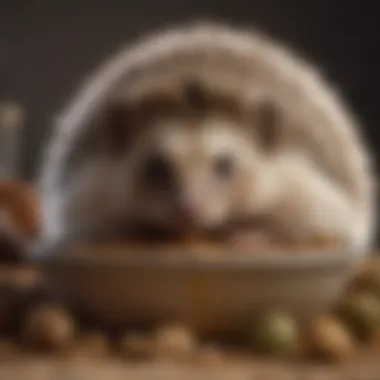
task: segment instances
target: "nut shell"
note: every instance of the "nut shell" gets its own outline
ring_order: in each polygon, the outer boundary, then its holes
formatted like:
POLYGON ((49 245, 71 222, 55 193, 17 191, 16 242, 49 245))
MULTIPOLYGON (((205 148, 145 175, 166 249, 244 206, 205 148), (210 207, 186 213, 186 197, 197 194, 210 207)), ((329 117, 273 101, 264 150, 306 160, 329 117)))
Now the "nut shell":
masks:
POLYGON ((366 339, 370 338, 371 334, 380 329, 380 301, 377 296, 370 292, 359 292, 349 295, 343 302, 339 309, 339 313, 342 319, 349 325, 352 330, 359 338, 366 339))
POLYGON ((191 330, 185 326, 178 324, 172 324, 161 327, 157 330, 155 336, 155 351, 157 356, 172 359, 177 359, 189 357, 197 348, 197 340, 195 336, 191 330))
POLYGON ((292 316, 282 312, 273 312, 261 317, 258 321, 254 323, 254 327, 251 335, 253 348, 259 352, 276 356, 287 356, 292 355, 296 352, 300 339, 300 333, 298 324, 292 316))
POLYGON ((345 361, 350 359, 355 355, 356 347, 352 334, 340 320, 333 316, 321 316, 315 318, 310 325, 308 337, 311 348, 314 353, 332 361, 345 361))
POLYGON ((26 317, 24 329, 24 337, 27 344, 33 348, 55 351, 64 350, 72 346, 75 338, 75 324, 69 312, 59 305, 43 304, 31 310, 26 317))

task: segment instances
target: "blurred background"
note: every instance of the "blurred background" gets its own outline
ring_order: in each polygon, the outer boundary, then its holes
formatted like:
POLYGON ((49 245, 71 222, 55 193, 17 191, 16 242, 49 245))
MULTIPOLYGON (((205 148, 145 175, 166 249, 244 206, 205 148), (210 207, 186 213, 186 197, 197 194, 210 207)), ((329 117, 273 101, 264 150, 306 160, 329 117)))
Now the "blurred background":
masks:
POLYGON ((39 161, 40 150, 49 132, 53 116, 62 109, 67 99, 76 89, 83 76, 95 68, 101 61, 124 44, 142 33, 154 30, 166 24, 202 18, 207 19, 225 20, 254 26, 282 40, 322 67, 331 81, 342 91, 348 103, 363 122, 364 134, 374 152, 378 155, 376 147, 380 142, 378 123, 380 119, 380 52, 380 3, 375 0, 321 0, 315 1, 293 0, 155 0, 128 0, 79 0, 73 1, 29 0, 1 0, 0 21, 0 100, 11 100, 21 103, 26 109, 27 121, 23 144, 22 174, 29 180, 34 178, 39 161))

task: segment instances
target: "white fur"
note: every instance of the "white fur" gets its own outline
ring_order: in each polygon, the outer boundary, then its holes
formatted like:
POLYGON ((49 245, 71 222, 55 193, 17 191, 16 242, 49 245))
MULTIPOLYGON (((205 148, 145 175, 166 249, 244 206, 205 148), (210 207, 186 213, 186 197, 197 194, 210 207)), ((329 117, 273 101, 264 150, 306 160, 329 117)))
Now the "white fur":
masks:
MULTIPOLYGON (((325 83, 320 73, 303 60, 273 41, 255 32, 236 30, 223 25, 205 24, 169 30, 143 40, 119 53, 90 77, 59 120, 46 154, 41 175, 41 190, 44 201, 45 219, 45 237, 61 235, 70 225, 70 220, 61 220, 67 205, 59 198, 66 197, 58 185, 71 147, 81 129, 88 128, 96 117, 98 108, 121 91, 132 97, 140 91, 145 80, 148 89, 156 83, 166 83, 168 78, 196 73, 203 80, 216 88, 225 87, 240 96, 243 102, 250 102, 267 95, 274 96, 283 106, 286 111, 285 128, 299 128, 304 134, 305 151, 312 152, 319 164, 327 171, 326 175, 316 168, 302 162, 279 166, 287 173, 281 185, 287 192, 288 215, 301 228, 322 230, 328 228, 348 237, 351 242, 364 250, 372 244, 375 219, 374 215, 375 201, 371 158, 360 136, 357 122, 344 105, 338 94, 325 83), (199 64, 175 65, 178 56, 200 52, 205 58, 212 52, 221 50, 236 64, 235 69, 228 70, 220 69, 225 61, 204 68, 199 64)), ((102 169, 87 185, 89 190, 93 184, 103 189, 93 203, 114 195, 101 181, 103 176, 110 172, 102 169)), ((261 184, 262 205, 271 203, 277 192, 273 187, 273 178, 261 184)), ((179 152, 184 149, 173 136, 166 141, 179 152)), ((222 137, 204 139, 207 144, 224 144, 222 137)), ((89 219, 100 217, 89 213, 89 219)), ((290 135, 299 133, 295 129, 290 135)))
POLYGON ((289 235, 295 237, 306 237, 313 234, 339 238, 350 247, 361 252, 366 249, 371 238, 371 227, 373 222, 369 211, 359 207, 353 202, 350 194, 342 188, 338 186, 307 159, 299 155, 281 156, 279 162, 273 163, 272 186, 277 187, 276 197, 269 212, 272 221, 281 228, 289 235))
MULTIPOLYGON (((153 129, 144 145, 140 146, 138 150, 138 155, 133 161, 138 165, 152 150, 161 152, 169 159, 171 164, 176 171, 177 180, 180 187, 178 197, 182 203, 187 205, 198 214, 199 226, 208 227, 225 222, 235 209, 235 201, 230 195, 236 185, 234 179, 220 182, 212 171, 212 164, 216 158, 222 154, 228 154, 233 157, 238 171, 244 170, 247 174, 250 170, 258 172, 262 165, 258 155, 253 148, 251 139, 247 139, 247 133, 237 133, 236 124, 229 122, 223 117, 215 117, 207 117, 194 128, 189 122, 175 118, 162 120, 153 129)), ((163 224, 171 224, 176 223, 173 217, 173 208, 175 204, 173 199, 152 198, 141 201, 138 194, 129 199, 131 203, 127 207, 130 213, 152 219, 163 224)))

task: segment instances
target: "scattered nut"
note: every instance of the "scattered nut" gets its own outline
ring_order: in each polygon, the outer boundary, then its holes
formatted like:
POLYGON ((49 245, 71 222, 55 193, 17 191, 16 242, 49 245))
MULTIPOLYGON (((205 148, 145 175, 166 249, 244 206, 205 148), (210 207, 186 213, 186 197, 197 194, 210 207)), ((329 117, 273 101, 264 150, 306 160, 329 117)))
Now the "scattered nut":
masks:
POLYGON ((158 357, 172 359, 178 359, 182 358, 187 357, 193 353, 197 347, 197 341, 192 331, 185 326, 174 324, 163 327, 157 330, 155 336, 155 344, 156 348, 155 352, 158 357))
POLYGON ((59 350, 63 350, 73 345, 75 333, 75 324, 70 314, 65 309, 58 305, 47 304, 43 304, 29 312, 26 319, 24 329, 24 335, 27 343, 31 346, 38 349, 59 350))
POLYGON ((314 319, 311 323, 308 337, 312 350, 316 353, 332 361, 343 361, 351 358, 355 353, 355 342, 350 332, 336 317, 330 316, 322 316, 314 319))
POLYGON ((347 299, 343 301, 339 311, 342 318, 350 327, 358 337, 365 340, 368 339, 373 332, 380 328, 380 300, 373 294, 369 292, 362 292, 350 295, 347 299))
POLYGON ((288 314, 281 312, 273 312, 260 319, 254 326, 251 337, 254 348, 260 352, 278 356, 286 356, 292 354, 296 351, 299 342, 300 334, 298 326, 294 319, 288 314))

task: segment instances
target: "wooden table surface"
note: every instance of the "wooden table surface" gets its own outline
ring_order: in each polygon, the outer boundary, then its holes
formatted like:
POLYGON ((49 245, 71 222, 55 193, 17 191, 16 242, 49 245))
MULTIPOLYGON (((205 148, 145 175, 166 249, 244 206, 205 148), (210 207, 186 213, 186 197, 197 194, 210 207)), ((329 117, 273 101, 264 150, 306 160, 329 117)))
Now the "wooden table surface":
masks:
MULTIPOLYGON (((117 358, 108 358, 92 359, 81 354, 74 357, 61 358, 28 356, 24 355, 20 358, 0 357, 0 380, 109 380, 194 380, 290 380, 380 380, 380 350, 369 355, 364 353, 356 357, 352 362, 338 365, 326 364, 297 363, 259 360, 250 358, 227 360, 203 363, 179 364, 167 362, 143 363, 127 362, 117 358)), ((0 282, 11 283, 18 288, 27 288, 32 283, 38 283, 38 275, 32 271, 11 271, 7 268, 6 270, 0 270, 0 282)))
POLYGON ((168 362, 144 363, 135 363, 125 362, 119 359, 86 360, 85 358, 78 358, 74 360, 63 360, 40 358, 32 358, 19 361, 8 361, 0 364, 0 380, 96 380, 101 379, 124 380, 128 379, 139 380, 244 380, 338 380, 380 380, 380 363, 377 356, 369 358, 363 359, 342 365, 312 364, 300 363, 296 364, 254 360, 238 362, 211 363, 194 366, 194 364, 177 364, 168 362))

